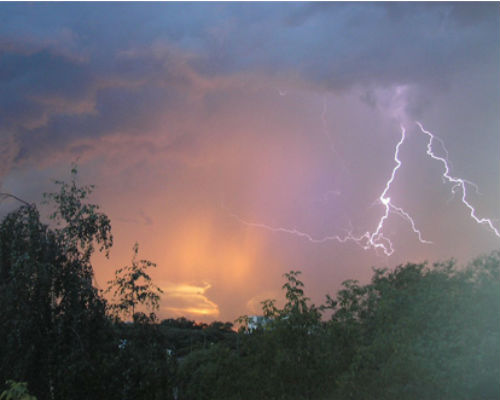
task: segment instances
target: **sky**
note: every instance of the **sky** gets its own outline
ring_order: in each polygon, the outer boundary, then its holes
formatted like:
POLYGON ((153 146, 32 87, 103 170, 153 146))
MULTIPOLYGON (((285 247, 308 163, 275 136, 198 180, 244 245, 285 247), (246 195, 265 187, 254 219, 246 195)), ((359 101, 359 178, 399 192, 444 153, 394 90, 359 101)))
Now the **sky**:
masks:
MULTIPOLYGON (((199 321, 231 321, 244 314, 259 314, 261 300, 282 297, 283 273, 301 269, 307 297, 319 305, 327 294, 335 295, 343 280, 354 279, 367 284, 375 267, 394 267, 405 262, 442 261, 454 258, 461 264, 500 247, 500 8, 499 3, 297 3, 91 3, 0 3, 0 190, 38 203, 44 191, 54 190, 53 179, 68 179, 72 161, 78 164, 80 183, 97 185, 92 198, 111 219, 115 242, 110 259, 95 257, 96 284, 104 289, 116 269, 131 262, 133 243, 139 242, 139 256, 158 263, 150 275, 163 290, 159 318, 185 317, 199 321), (476 222, 467 205, 475 208, 476 222)), ((2 216, 18 205, 5 199, 0 205, 2 216)))

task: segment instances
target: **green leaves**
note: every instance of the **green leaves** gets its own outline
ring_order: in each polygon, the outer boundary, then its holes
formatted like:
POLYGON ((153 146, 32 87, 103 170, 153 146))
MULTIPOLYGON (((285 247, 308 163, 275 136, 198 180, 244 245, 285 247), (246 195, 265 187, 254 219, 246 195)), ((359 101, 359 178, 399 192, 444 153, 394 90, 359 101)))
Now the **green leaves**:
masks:
MULTIPOLYGON (((137 260, 139 246, 136 242, 133 247, 133 255, 131 265, 118 269, 115 273, 115 279, 108 282, 108 287, 105 292, 113 292, 113 296, 118 302, 109 306, 110 310, 118 316, 131 316, 135 318, 135 314, 136 307, 141 305, 152 311, 159 309, 160 296, 163 292, 160 288, 153 284, 152 279, 146 271, 149 268, 155 268, 156 264, 148 260, 137 260)), ((150 316, 153 320, 155 315, 151 312, 150 316)))
POLYGON ((348 345, 353 349, 349 370, 340 375, 341 391, 343 395, 355 398, 408 399, 433 398, 452 399, 497 398, 499 394, 500 358, 500 280, 484 279, 498 277, 500 260, 498 256, 476 261, 470 267, 460 270, 451 262, 428 267, 424 264, 407 264, 392 270, 376 270, 371 283, 362 287, 352 282, 347 282, 339 293, 340 301, 331 323, 340 332, 350 330, 348 345), (486 356, 485 347, 489 347, 488 354, 495 354, 496 362, 486 356))
POLYGON ((78 389, 84 379, 96 379, 95 360, 96 350, 104 342, 100 339, 106 335, 107 324, 104 303, 93 284, 93 269, 89 259, 96 244, 107 251, 112 243, 111 228, 108 217, 98 211, 98 206, 87 202, 91 187, 79 187, 75 180, 76 170, 71 183, 57 182, 59 191, 45 195, 45 202, 52 207, 52 219, 56 224, 52 226, 42 223, 39 212, 35 205, 24 205, 6 216, 0 223, 0 307, 2 311, 0 327, 0 378, 11 378, 29 382, 33 391, 43 398, 67 398, 79 399, 78 389))
POLYGON ((18 382, 11 380, 9 380, 5 383, 10 387, 3 391, 0 395, 0 400, 37 400, 37 398, 31 395, 28 390, 28 386, 26 382, 18 382))
MULTIPOLYGON (((410 263, 391 269, 375 269, 371 282, 363 285, 354 280, 345 281, 335 297, 327 296, 325 306, 316 307, 304 296, 304 286, 295 270, 285 274, 285 305, 280 309, 272 299, 263 302, 263 314, 270 320, 264 328, 239 333, 240 347, 223 360, 232 360, 228 366, 213 360, 204 362, 205 368, 213 368, 224 376, 239 370, 241 377, 237 386, 231 381, 232 392, 224 392, 220 386, 213 390, 204 377, 201 366, 195 366, 189 382, 189 393, 203 393, 204 398, 281 399, 392 399, 396 400, 443 399, 498 399, 500 395, 500 252, 476 259, 466 268, 458 268, 453 261, 431 265, 410 263), (330 321, 321 321, 320 311, 332 310, 330 321)), ((183 374, 189 374, 185 365, 183 374)))
POLYGON ((111 224, 109 218, 103 213, 99 212, 99 206, 95 204, 90 204, 85 202, 94 189, 94 185, 83 186, 79 186, 76 181, 77 175, 77 170, 75 165, 72 169, 72 178, 70 183, 55 180, 55 184, 59 186, 59 192, 44 193, 44 202, 51 205, 55 208, 50 215, 50 219, 54 221, 59 228, 54 229, 62 241, 65 245, 65 250, 74 255, 78 255, 88 262, 94 251, 94 246, 98 245, 99 251, 105 251, 106 256, 109 256, 109 251, 113 243, 113 237, 111 233, 111 224))

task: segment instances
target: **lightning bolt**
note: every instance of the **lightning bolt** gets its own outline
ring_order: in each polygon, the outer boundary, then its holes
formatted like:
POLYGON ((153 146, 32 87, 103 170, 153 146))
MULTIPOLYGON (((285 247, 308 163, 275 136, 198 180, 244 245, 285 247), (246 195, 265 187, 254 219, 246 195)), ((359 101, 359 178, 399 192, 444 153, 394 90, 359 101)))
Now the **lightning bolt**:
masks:
POLYGON ((313 243, 323 243, 334 240, 343 243, 354 238, 349 234, 344 237, 337 235, 328 236, 322 237, 315 237, 310 234, 300 231, 294 228, 275 227, 265 224, 261 223, 249 222, 244 220, 235 214, 229 214, 234 218, 243 224, 250 227, 254 227, 264 229, 272 232, 279 233, 285 233, 293 235, 304 238, 313 243))
POLYGON ((393 245, 390 239, 383 235, 384 224, 391 212, 400 216, 409 222, 414 233, 416 233, 421 243, 432 243, 423 239, 421 232, 417 229, 414 221, 410 215, 405 211, 391 202, 391 198, 387 195, 398 171, 402 164, 399 158, 399 150, 405 139, 406 130, 401 125, 401 138, 395 147, 394 160, 396 164, 379 198, 380 203, 384 206, 385 211, 379 220, 375 231, 371 233, 368 231, 360 236, 354 236, 350 230, 345 236, 335 235, 320 237, 315 237, 308 233, 300 231, 294 228, 276 227, 261 223, 249 222, 244 220, 235 214, 231 214, 231 216, 246 226, 259 228, 278 233, 285 233, 304 238, 313 243, 324 243, 328 241, 336 241, 342 243, 352 241, 359 245, 366 250, 372 249, 381 250, 388 256, 392 255, 394 251, 393 245))
POLYGON ((376 230, 372 233, 366 232, 359 240, 364 238, 368 241, 363 248, 368 249, 372 247, 376 249, 382 249, 387 256, 392 255, 394 251, 392 242, 386 237, 382 233, 385 221, 388 219, 390 212, 393 212, 400 216, 409 222, 414 233, 416 233, 421 243, 429 244, 432 243, 422 238, 421 232, 416 227, 416 225, 412 217, 405 211, 391 202, 391 198, 387 195, 396 176, 397 171, 401 167, 402 163, 399 157, 399 150, 406 137, 406 129, 401 125, 401 138, 397 144, 395 149, 394 158, 396 164, 392 171, 391 175, 387 182, 383 191, 379 197, 379 201, 384 206, 385 211, 378 223, 376 230))
POLYGON ((468 202, 466 186, 468 184, 476 188, 478 192, 477 186, 471 182, 460 178, 454 177, 450 175, 450 167, 447 158, 441 157, 435 154, 433 150, 433 142, 436 141, 443 143, 442 140, 430 132, 424 129, 423 125, 420 122, 416 121, 416 123, 424 134, 428 136, 427 150, 426 153, 433 159, 440 162, 443 166, 444 171, 442 175, 444 182, 448 182, 453 184, 451 191, 454 196, 457 190, 461 190, 462 194, 461 198, 462 202, 470 212, 470 216, 479 224, 486 225, 498 237, 500 237, 500 233, 496 227, 495 227, 490 219, 484 218, 479 218, 476 214, 475 208, 468 202))

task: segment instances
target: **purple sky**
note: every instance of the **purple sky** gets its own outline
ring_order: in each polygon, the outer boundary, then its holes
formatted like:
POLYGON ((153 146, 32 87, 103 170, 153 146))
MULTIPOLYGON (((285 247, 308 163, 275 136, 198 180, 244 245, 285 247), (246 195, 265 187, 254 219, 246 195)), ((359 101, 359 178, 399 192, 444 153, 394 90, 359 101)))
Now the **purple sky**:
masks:
MULTIPOLYGON (((406 261, 438 261, 453 257, 462 262, 499 247, 500 239, 488 225, 475 223, 463 201, 460 186, 452 198, 453 183, 443 181, 443 164, 426 154, 428 139, 414 121, 444 140, 451 167, 450 175, 477 184, 478 189, 467 183, 467 201, 476 208, 478 218, 489 218, 496 229, 500 228, 500 11, 498 3, 0 3, 0 189, 31 201, 39 201, 43 191, 52 190, 51 178, 67 179, 72 161, 78 161, 81 182, 97 184, 94 199, 111 218, 116 241, 110 260, 96 257, 96 280, 103 288, 115 269, 130 261, 134 241, 140 243, 140 255, 159 264, 153 279, 165 290, 160 317, 185 316, 199 320, 232 320, 242 314, 258 313, 260 300, 281 295, 282 274, 292 269, 302 269, 307 293, 318 304, 326 293, 334 294, 344 279, 369 280, 372 266, 393 267, 406 261), (395 148, 401 138, 401 124, 407 133, 398 153, 401 164, 385 194, 386 185, 396 165, 395 148), (429 244, 421 242, 397 207, 406 211, 429 244), (350 235, 363 239, 342 243, 325 237, 350 235), (390 239, 394 252, 385 255, 382 244, 387 248, 390 239), (390 211, 385 219, 384 193, 390 211)), ((1 216, 16 205, 5 200, 0 206, 1 216)), ((444 148, 436 141, 433 146, 436 156, 445 157, 444 148)))

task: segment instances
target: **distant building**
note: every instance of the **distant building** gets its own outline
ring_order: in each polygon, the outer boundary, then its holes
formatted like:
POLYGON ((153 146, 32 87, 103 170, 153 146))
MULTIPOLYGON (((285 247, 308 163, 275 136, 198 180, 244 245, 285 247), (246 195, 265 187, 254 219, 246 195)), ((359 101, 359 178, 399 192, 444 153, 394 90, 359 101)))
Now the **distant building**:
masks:
POLYGON ((264 327, 271 322, 271 319, 263 316, 249 316, 248 319, 248 331, 251 332, 255 330, 260 327, 264 327))

